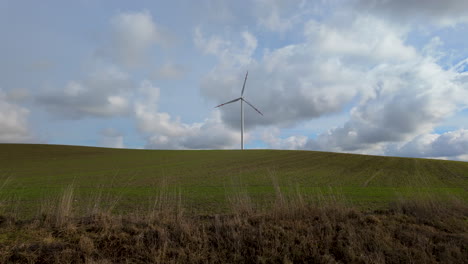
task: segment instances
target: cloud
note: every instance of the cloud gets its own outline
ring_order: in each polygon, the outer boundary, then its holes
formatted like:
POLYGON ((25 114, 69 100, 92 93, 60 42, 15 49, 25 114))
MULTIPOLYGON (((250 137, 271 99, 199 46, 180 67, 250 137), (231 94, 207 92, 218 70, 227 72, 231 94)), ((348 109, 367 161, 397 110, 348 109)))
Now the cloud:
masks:
POLYGON ((239 145, 239 134, 225 128, 220 119, 215 113, 212 117, 206 119, 201 123, 197 123, 189 125, 179 123, 173 124, 183 127, 183 132, 175 136, 169 133, 158 132, 158 130, 154 130, 152 135, 148 139, 147 148, 170 149, 226 149, 237 148, 239 145))
POLYGON ((183 123, 179 118, 173 118, 167 113, 158 111, 159 93, 159 88, 155 87, 148 81, 143 81, 139 89, 140 98, 135 101, 134 112, 137 123, 138 130, 142 133, 147 135, 147 148, 172 149, 209 149, 230 148, 239 143, 239 134, 226 128, 221 121, 220 115, 218 111, 214 111, 210 117, 199 123, 187 124, 183 123))
POLYGON ((4 95, 7 101, 14 102, 23 102, 30 98, 31 97, 30 93, 27 89, 21 88, 17 88, 15 89, 11 89, 7 91, 6 91, 4 95))
MULTIPOLYGON (((409 30, 369 15, 360 15, 345 23, 335 17, 322 21, 311 20, 304 25, 304 42, 289 45, 273 50, 266 50, 261 58, 243 58, 243 63, 233 64, 225 63, 225 56, 243 45, 233 46, 231 40, 216 36, 209 37, 207 42, 213 44, 210 50, 219 51, 209 53, 218 57, 219 62, 201 83, 202 94, 220 103, 236 98, 240 93, 243 71, 248 68, 249 74, 245 97, 264 113, 264 117, 246 113, 246 128, 263 126, 292 127, 303 121, 325 116, 350 108, 350 118, 342 125, 319 135, 316 139, 307 140, 299 135, 283 139, 271 134, 262 137, 273 148, 300 148, 367 153, 384 153, 386 145, 393 142, 405 142, 421 134, 428 133, 441 121, 468 106, 466 74, 455 69, 440 66, 436 60, 441 56, 436 47, 441 45, 440 39, 434 39, 424 48, 418 49, 404 42, 409 30)), ((234 104, 222 108, 222 121, 233 127, 237 127, 239 110, 234 104)))
MULTIPOLYGON (((156 45, 167 46, 173 38, 162 26, 156 24, 148 11, 140 12, 123 12, 111 18, 111 43, 97 50, 105 58, 95 59, 89 74, 79 80, 71 80, 61 89, 50 89, 38 95, 36 101, 51 113, 62 118, 79 119, 87 117, 104 117, 127 116, 132 112, 132 101, 135 94, 132 90, 135 86, 129 73, 122 71, 122 67, 134 67, 143 65, 151 48, 156 45)), ((154 73, 154 77, 163 78, 180 78, 183 73, 183 68, 177 65, 166 64, 154 73)))
POLYGON ((28 123, 28 118, 30 111, 27 109, 18 105, 8 102, 8 98, 6 94, 0 89, 0 142, 5 143, 25 143, 34 142, 35 140, 30 130, 28 123))
MULTIPOLYGON (((332 21, 328 24, 310 20, 304 27, 305 42, 285 46, 274 50, 266 50, 261 58, 256 61, 253 57, 255 45, 233 45, 232 41, 224 39, 219 36, 212 36, 206 41, 199 41, 195 36, 195 42, 201 42, 206 45, 197 45, 205 52, 218 56, 219 64, 202 80, 201 89, 203 95, 220 103, 238 97, 243 80, 242 76, 247 68, 250 73, 245 94, 252 103, 265 113, 264 117, 248 117, 246 121, 248 126, 263 125, 293 125, 298 122, 341 111, 359 95, 372 89, 370 71, 379 65, 393 64, 417 58, 417 53, 413 47, 405 45, 402 39, 404 32, 372 17, 363 17, 345 25, 332 21), (225 61, 237 61, 227 54, 243 54, 241 63, 229 63, 225 61)), ((222 111, 224 121, 233 127, 237 121, 238 111, 231 107, 224 107, 222 111)))
MULTIPOLYGON (((250 72, 245 93, 246 99, 266 114, 262 117, 246 106, 246 129, 289 128, 343 113, 348 117, 330 126, 324 125, 313 133, 328 131, 310 139, 300 134, 281 138, 278 130, 250 134, 258 136, 273 148, 298 149, 314 149, 368 153, 389 153, 391 145, 395 152, 410 153, 410 145, 414 144, 415 153, 438 154, 445 152, 431 145, 438 135, 431 134, 436 126, 468 105, 466 63, 449 68, 438 60, 445 60, 443 39, 454 32, 436 31, 414 34, 416 24, 407 22, 428 20, 437 24, 463 23, 467 14, 466 1, 428 1, 423 5, 418 1, 355 0, 351 1, 332 1, 335 5, 321 1, 322 9, 310 16, 316 6, 306 1, 256 0, 248 12, 242 3, 220 2, 213 8, 221 11, 210 15, 221 17, 214 25, 211 19, 194 19, 189 16, 206 16, 206 5, 196 3, 201 14, 191 14, 178 20, 174 25, 178 32, 187 32, 184 23, 200 25, 193 30, 193 43, 201 53, 212 57, 199 62, 200 68, 196 72, 208 72, 200 81, 201 94, 209 100, 208 107, 239 97, 246 69, 250 72), (417 46, 429 38, 433 39, 424 47, 417 46), (221 13, 229 13, 230 19, 223 20, 221 13), (205 67, 214 61, 215 65, 209 69, 205 67), (351 3, 356 9, 348 9, 351 3), (415 141, 419 136, 423 142, 415 141)), ((235 148, 239 142, 239 104, 231 104, 212 112, 207 118, 196 123, 185 123, 180 118, 170 114, 171 109, 160 109, 159 89, 146 80, 139 88, 137 82, 142 75, 155 80, 184 79, 187 69, 177 64, 169 63, 190 54, 192 46, 182 46, 190 53, 164 54, 156 69, 146 58, 154 58, 159 48, 169 46, 173 36, 149 11, 133 12, 124 11, 110 18, 110 31, 105 44, 98 51, 106 65, 98 65, 84 76, 77 76, 62 83, 60 88, 40 92, 13 90, 3 93, 4 113, 16 113, 4 117, 23 121, 2 121, 5 127, 27 127, 28 109, 17 105, 33 95, 37 102, 55 116, 72 119, 91 117, 108 118, 125 115, 125 122, 135 122, 138 130, 146 138, 148 148, 235 148)), ((103 133, 101 144, 106 145, 123 146, 123 136, 103 133)), ((34 68, 45 70, 50 69, 48 56, 40 56, 34 68)), ((191 79, 180 83, 176 90, 184 88, 191 79)), ((60 69, 54 64, 52 68, 62 73, 73 68, 60 69)), ((32 81, 36 83, 48 82, 47 77, 32 81)), ((189 77, 197 78, 195 71, 189 77)), ((82 51, 87 45, 76 48, 82 51)))
POLYGON ((57 116, 65 118, 78 119, 86 117, 105 117, 120 116, 129 114, 131 109, 128 98, 130 90, 134 85, 129 76, 114 66, 99 66, 93 73, 78 81, 69 81, 63 89, 56 89, 43 92, 36 97, 37 102, 43 106, 51 113, 57 116))
POLYGON ((103 147, 114 148, 124 148, 123 135, 116 130, 112 128, 106 128, 100 132, 101 137, 99 145, 103 147))
POLYGON ((351 118, 341 127, 332 129, 318 137, 314 145, 318 144, 321 149, 351 151, 364 150, 377 143, 406 141, 415 136, 429 131, 445 118, 452 115, 458 110, 468 105, 467 92, 464 84, 458 83, 456 79, 457 73, 445 70, 432 61, 424 59, 416 63, 410 63, 401 65, 380 67, 374 71, 374 94, 367 97, 351 110, 351 118))
POLYGON ((257 23, 261 26, 270 31, 275 32, 283 33, 287 31, 291 30, 300 22, 302 17, 308 12, 306 7, 307 1, 297 0, 254 0, 253 2, 254 10, 254 14, 257 19, 257 23))
POLYGON ((307 136, 302 135, 298 135, 292 136, 285 138, 279 138, 280 129, 274 128, 272 129, 268 129, 264 131, 261 137, 264 142, 268 144, 268 146, 274 149, 284 149, 293 150, 304 149, 305 145, 306 145, 308 140, 307 136))
POLYGON ((97 51, 100 54, 110 57, 115 63, 128 67, 135 67, 144 65, 147 61, 146 59, 149 51, 155 45, 166 47, 171 43, 173 38, 167 29, 155 23, 151 15, 147 10, 142 12, 123 12, 113 17, 111 20, 112 31, 111 36, 111 43, 97 51))
POLYGON ((167 63, 158 68, 151 74, 151 78, 155 80, 166 79, 182 79, 184 76, 187 70, 184 66, 177 64, 167 63))
POLYGON ((355 64, 352 66, 372 66, 378 63, 387 62, 385 63, 393 62, 392 63, 410 60, 416 58, 417 52, 412 46, 409 46, 404 43, 407 29, 403 27, 392 26, 384 21, 371 16, 358 16, 346 24, 333 19, 327 23, 319 22, 315 20, 311 20, 305 24, 304 33, 309 43, 313 43, 315 49, 329 56, 338 56, 348 64, 355 64))
POLYGON ((386 150, 386 155, 392 155, 416 157, 443 157, 453 159, 467 160, 466 156, 468 153, 468 130, 464 129, 460 129, 458 130, 452 131, 441 134, 423 134, 404 144, 399 146, 395 145, 390 145, 386 150))
POLYGON ((240 36, 236 36, 236 40, 228 40, 216 35, 206 38, 199 27, 197 27, 194 32, 194 43, 196 47, 206 54, 215 55, 219 60, 222 67, 234 67, 248 64, 252 62, 252 56, 257 47, 257 39, 250 32, 246 31, 241 32, 240 36), (238 37, 241 41, 237 40, 238 37))
POLYGON ((442 26, 448 26, 460 23, 464 23, 468 22, 468 2, 464 0, 446 0, 442 1, 438 0, 427 0, 423 1, 417 0, 357 0, 352 2, 356 10, 360 12, 370 12, 379 15, 383 15, 389 17, 393 20, 418 21, 416 22, 426 23, 430 21, 442 26))

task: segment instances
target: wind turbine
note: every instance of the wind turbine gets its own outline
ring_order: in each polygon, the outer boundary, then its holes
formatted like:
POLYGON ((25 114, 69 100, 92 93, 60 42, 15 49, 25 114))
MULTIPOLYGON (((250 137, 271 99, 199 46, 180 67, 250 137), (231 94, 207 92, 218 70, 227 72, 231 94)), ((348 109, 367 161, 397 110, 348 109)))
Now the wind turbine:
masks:
POLYGON ((244 94, 245 86, 248 75, 248 70, 247 72, 244 81, 243 87, 242 88, 241 95, 240 97, 235 99, 219 105, 214 108, 220 107, 224 105, 236 102, 240 100, 241 104, 241 148, 243 151, 244 147, 243 139, 244 127, 244 117, 243 102, 247 103, 250 106, 256 111, 263 116, 263 114, 256 108, 250 103, 244 99, 243 94, 244 94))

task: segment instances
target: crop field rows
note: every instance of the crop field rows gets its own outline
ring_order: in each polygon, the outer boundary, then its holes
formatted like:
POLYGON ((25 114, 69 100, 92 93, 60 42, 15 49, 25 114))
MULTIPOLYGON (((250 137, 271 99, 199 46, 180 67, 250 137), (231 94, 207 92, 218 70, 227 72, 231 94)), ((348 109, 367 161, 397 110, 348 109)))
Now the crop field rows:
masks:
POLYGON ((467 201, 468 162, 385 157, 306 151, 254 150, 222 150, 190 151, 110 149, 87 147, 43 145, 0 144, 0 209, 5 211, 15 209, 25 214, 37 212, 40 207, 59 196, 71 185, 74 190, 74 204, 77 208, 89 206, 98 198, 103 203, 114 204, 116 210, 146 209, 161 195, 176 197, 190 210, 204 213, 223 212, 230 197, 240 192, 244 193, 260 206, 267 205, 279 188, 285 195, 301 195, 310 200, 330 197, 365 208, 381 207, 398 198, 417 195, 431 195, 439 197, 454 196, 467 201))

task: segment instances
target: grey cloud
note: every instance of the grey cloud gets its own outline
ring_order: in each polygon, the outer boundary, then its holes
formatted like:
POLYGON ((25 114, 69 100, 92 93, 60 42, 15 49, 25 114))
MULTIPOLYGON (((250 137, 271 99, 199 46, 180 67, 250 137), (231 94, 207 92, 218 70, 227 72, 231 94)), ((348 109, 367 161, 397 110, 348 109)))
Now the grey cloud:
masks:
POLYGON ((417 63, 382 68, 375 78, 377 88, 373 95, 369 94, 369 98, 352 109, 350 120, 341 127, 330 130, 326 133, 320 135, 317 139, 310 142, 308 148, 316 148, 328 150, 348 151, 365 150, 381 143, 396 142, 404 142, 419 134, 429 131, 441 121, 455 112, 462 106, 468 105, 464 85, 456 82, 455 73, 443 69, 432 61, 423 60, 417 63))
POLYGON ((463 156, 468 154, 468 130, 464 129, 447 132, 439 135, 437 134, 427 134, 421 135, 406 143, 401 146, 391 145, 387 148, 385 153, 388 155, 392 155, 416 157, 444 157, 453 159, 457 159, 457 157, 463 156))
MULTIPOLYGON (((247 127, 252 127, 256 125, 292 125, 300 121, 305 120, 340 111, 360 94, 370 89, 369 71, 381 64, 399 62, 417 57, 417 54, 412 47, 405 46, 400 37, 400 32, 395 33, 393 28, 378 20, 370 18, 359 19, 349 27, 332 25, 320 26, 313 22, 306 24, 306 42, 290 45, 271 51, 266 51, 261 59, 257 60, 244 58, 241 63, 233 65, 225 62, 225 54, 230 54, 230 49, 239 50, 238 46, 233 47, 226 45, 222 52, 214 53, 220 61, 214 70, 205 77, 201 84, 201 91, 204 96, 214 99, 218 104, 240 96, 244 71, 248 69, 250 73, 246 90, 246 98, 266 114, 262 117, 249 114, 246 118, 247 127)), ((239 122, 239 108, 231 105, 222 108, 223 120, 231 126, 236 127, 239 122)), ((222 39, 218 36, 211 36, 211 40, 217 39, 216 43, 231 43, 231 41, 222 39)), ((251 50, 242 54, 252 54, 251 50)))
POLYGON ((144 65, 148 62, 147 57, 149 50, 153 47, 157 45, 161 47, 169 47, 173 40, 172 34, 162 26, 155 23, 151 15, 147 10, 142 12, 124 12, 114 16, 111 20, 112 32, 108 44, 98 49, 95 53, 112 59, 114 63, 128 67, 136 67, 144 65))
POLYGON ((468 130, 464 129, 445 133, 439 136, 432 144, 432 153, 427 156, 438 157, 444 156, 451 157, 468 154, 468 130))
MULTIPOLYGON (((135 86, 128 74, 120 70, 117 65, 128 67, 134 67, 143 65, 150 49, 155 45, 167 46, 171 40, 171 36, 163 27, 156 24, 148 11, 141 12, 122 12, 111 19, 111 30, 110 43, 97 51, 114 62, 114 66, 103 63, 98 59, 94 61, 96 70, 82 79, 69 81, 63 89, 50 89, 38 95, 36 101, 43 106, 51 113, 57 116, 65 118, 78 119, 86 117, 109 117, 130 115, 132 107, 132 90, 135 86)), ((158 73, 167 77, 175 77, 180 76, 180 69, 176 67, 163 67, 158 73)))
POLYGON ((11 89, 7 91, 6 90, 5 97, 8 101, 17 102, 23 102, 27 100, 31 97, 30 92, 26 89, 21 88, 17 88, 15 89, 11 89))
POLYGON ((122 72, 117 67, 105 67, 79 81, 71 81, 62 89, 58 89, 46 91, 40 94, 36 97, 36 101, 47 109, 51 113, 57 116, 67 118, 78 119, 90 116, 93 117, 109 117, 113 116, 126 115, 130 113, 130 109, 128 98, 128 93, 134 85, 127 74, 122 72))
POLYGON ((231 148, 237 143, 239 143, 239 134, 225 127, 221 120, 220 115, 218 111, 214 111, 212 116, 199 123, 185 124, 178 118, 173 118, 170 114, 158 111, 159 93, 159 88, 153 86, 152 82, 144 81, 141 84, 138 92, 139 96, 136 100, 134 107, 134 113, 139 132, 146 136, 147 140, 146 148, 171 149, 202 149, 225 148, 231 148))
POLYGON ((215 117, 207 119, 201 124, 187 125, 182 133, 176 136, 166 133, 158 133, 158 130, 153 131, 153 135, 148 138, 147 148, 168 149, 216 149, 237 148, 240 143, 239 134, 230 130, 226 129, 219 119, 215 117))
MULTIPOLYGON (((342 126, 321 134, 317 139, 308 141, 303 148, 308 148, 339 151, 381 151, 385 143, 406 141, 419 134, 430 131, 435 125, 461 108, 468 105, 468 96, 463 74, 454 70, 442 68, 432 57, 431 49, 420 53, 413 47, 404 43, 406 31, 377 18, 369 16, 359 16, 346 25, 330 20, 319 23, 311 21, 305 25, 305 42, 291 45, 271 51, 266 51, 261 59, 235 65, 224 63, 223 57, 218 55, 220 62, 201 84, 202 94, 221 103, 239 97, 243 79, 242 69, 249 69, 249 77, 245 95, 247 99, 261 110, 265 115, 259 116, 253 112, 246 112, 246 128, 250 129, 256 126, 291 126, 303 121, 338 112, 354 104, 349 121, 342 126)), ((239 105, 231 104, 221 108, 223 121, 233 127, 239 127, 239 105)), ((298 142, 292 137, 290 142, 298 142)), ((222 39, 217 42, 230 42, 222 39)))
MULTIPOLYGON (((343 89, 342 95, 334 96, 327 95, 327 91, 331 93, 336 92, 340 89, 340 84, 344 89, 349 85, 345 83, 325 84, 320 84, 310 76, 305 77, 301 80, 294 80, 278 68, 276 73, 267 74, 254 68, 250 72, 250 77, 247 83, 244 95, 248 101, 258 108, 264 115, 260 116, 247 105, 245 111, 245 120, 247 128, 259 125, 268 125, 272 124, 283 125, 291 125, 301 120, 317 117, 324 114, 336 112, 342 109, 343 105, 350 100, 356 94, 352 90, 348 92, 343 89)), ((223 120, 232 127, 238 127, 240 116, 240 105, 237 103, 224 106, 222 107, 223 116, 223 120)), ((243 79, 241 74, 233 75, 239 77, 234 83, 237 85, 224 86, 220 83, 214 87, 218 87, 214 92, 228 91, 229 97, 224 95, 222 100, 218 100, 219 103, 239 97, 243 79)), ((300 68, 300 64, 294 67, 300 68)), ((205 93, 210 92, 205 90, 205 93)))
POLYGON ((403 19, 407 21, 412 21, 425 22, 430 21, 442 25, 452 25, 461 22, 465 23, 468 22, 468 2, 464 0, 423 0, 425 1, 417 0, 357 0, 352 3, 359 12, 368 11, 380 15, 388 16, 391 18, 403 19))

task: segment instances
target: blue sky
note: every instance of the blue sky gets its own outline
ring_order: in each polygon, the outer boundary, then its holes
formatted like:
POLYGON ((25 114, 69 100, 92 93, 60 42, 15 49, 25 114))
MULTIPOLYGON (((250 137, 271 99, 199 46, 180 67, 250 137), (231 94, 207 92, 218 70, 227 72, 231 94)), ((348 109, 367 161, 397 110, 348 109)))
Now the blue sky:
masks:
POLYGON ((67 144, 128 148, 181 149, 235 149, 240 145, 240 105, 234 104, 214 109, 219 104, 239 96, 245 72, 249 71, 245 97, 265 114, 261 116, 250 108, 246 109, 246 148, 297 149, 464 160, 468 160, 468 38, 468 2, 461 0, 438 1, 396 0, 351 0, 319 1, 287 0, 216 1, 212 0, 190 1, 18 1, 0 0, 0 142, 67 144))

